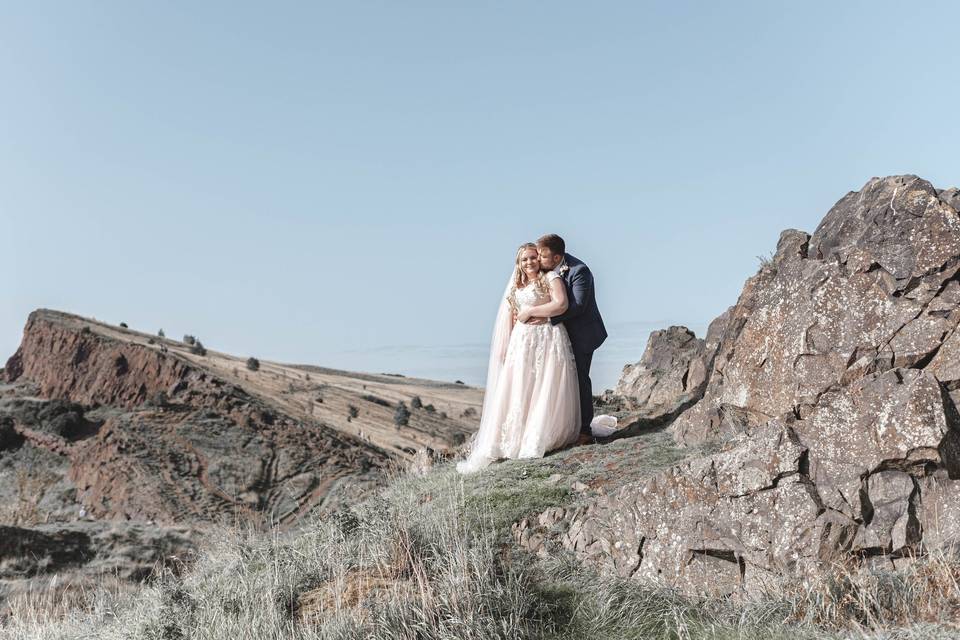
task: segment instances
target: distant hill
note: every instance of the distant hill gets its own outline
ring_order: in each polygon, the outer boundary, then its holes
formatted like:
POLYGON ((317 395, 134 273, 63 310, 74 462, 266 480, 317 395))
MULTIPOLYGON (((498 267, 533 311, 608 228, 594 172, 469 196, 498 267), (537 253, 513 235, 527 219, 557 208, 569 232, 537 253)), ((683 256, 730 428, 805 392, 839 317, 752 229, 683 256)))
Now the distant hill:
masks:
POLYGON ((171 553, 188 548, 205 524, 254 520, 294 526, 305 514, 335 510, 382 485, 389 470, 409 462, 419 452, 438 456, 453 452, 477 428, 482 391, 473 387, 388 375, 365 374, 261 360, 247 368, 248 355, 235 356, 160 337, 58 311, 39 309, 29 315, 19 350, 5 363, 0 391, 0 525, 9 525, 0 554, 0 598, 4 579, 79 567, 112 550, 120 539, 127 539, 123 575, 139 575, 133 564, 148 572, 157 554, 129 549, 167 544, 171 553), (166 529, 146 537, 139 533, 142 524, 166 529))

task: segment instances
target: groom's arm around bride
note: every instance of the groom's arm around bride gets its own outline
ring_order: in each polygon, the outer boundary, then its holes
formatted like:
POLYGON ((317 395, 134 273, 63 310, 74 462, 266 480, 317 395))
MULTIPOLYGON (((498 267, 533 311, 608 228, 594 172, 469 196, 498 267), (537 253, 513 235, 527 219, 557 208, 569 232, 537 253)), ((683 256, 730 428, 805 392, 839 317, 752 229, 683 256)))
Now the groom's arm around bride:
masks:
POLYGON ((563 323, 567 330, 575 357, 579 383, 581 414, 581 435, 591 437, 590 423, 593 417, 593 402, 592 385, 589 375, 593 353, 606 339, 607 333, 596 302, 593 274, 584 262, 567 253, 563 239, 553 233, 540 238, 537 242, 540 253, 542 268, 556 271, 562 276, 567 290, 568 308, 563 314, 550 318, 553 324, 563 323))

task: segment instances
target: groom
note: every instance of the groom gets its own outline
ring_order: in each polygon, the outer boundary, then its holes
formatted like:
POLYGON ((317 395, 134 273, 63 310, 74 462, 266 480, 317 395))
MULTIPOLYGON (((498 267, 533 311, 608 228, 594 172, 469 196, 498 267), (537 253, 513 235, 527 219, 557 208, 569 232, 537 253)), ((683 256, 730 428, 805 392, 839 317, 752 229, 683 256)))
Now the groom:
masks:
POLYGON ((564 240, 559 235, 549 234, 540 238, 537 242, 542 270, 554 270, 563 277, 567 289, 568 307, 567 312, 549 319, 553 324, 564 323, 572 345, 578 376, 581 412, 580 444, 593 441, 590 424, 593 418, 593 398, 591 381, 589 375, 593 352, 606 340, 607 334, 596 303, 593 275, 586 264, 566 252, 564 240))

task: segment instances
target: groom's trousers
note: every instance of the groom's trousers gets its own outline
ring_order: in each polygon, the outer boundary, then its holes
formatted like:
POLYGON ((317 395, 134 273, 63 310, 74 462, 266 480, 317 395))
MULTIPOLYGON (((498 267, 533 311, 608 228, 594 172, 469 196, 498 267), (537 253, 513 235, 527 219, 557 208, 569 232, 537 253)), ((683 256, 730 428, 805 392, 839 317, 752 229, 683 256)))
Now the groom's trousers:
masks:
POLYGON ((574 349, 574 356, 578 377, 581 415, 581 434, 592 435, 590 424, 594 416, 592 385, 589 375, 593 355, 593 351, 585 352, 580 352, 574 349))

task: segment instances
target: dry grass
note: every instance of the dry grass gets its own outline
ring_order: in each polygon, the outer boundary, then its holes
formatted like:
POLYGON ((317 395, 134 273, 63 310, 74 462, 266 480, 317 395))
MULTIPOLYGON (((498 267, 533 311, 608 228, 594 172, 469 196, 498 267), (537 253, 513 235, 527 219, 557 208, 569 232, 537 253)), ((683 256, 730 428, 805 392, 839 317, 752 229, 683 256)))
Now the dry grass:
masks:
POLYGON ((514 549, 505 530, 513 519, 571 499, 547 481, 550 463, 501 464, 479 476, 463 480, 447 464, 422 477, 399 476, 379 495, 292 535, 252 528, 219 530, 185 575, 161 574, 131 598, 107 589, 69 603, 22 601, 0 630, 1 636, 21 640, 88 638, 149 640, 324 639, 360 638, 438 640, 663 638, 678 639, 940 638, 959 637, 956 627, 960 597, 960 558, 945 553, 921 559, 901 571, 837 571, 822 580, 795 583, 751 602, 686 597, 662 587, 594 574, 565 555, 539 559, 514 549))
POLYGON ((827 629, 885 630, 923 623, 935 624, 960 632, 960 558, 953 552, 936 551, 921 558, 905 560, 906 566, 900 569, 864 570, 840 565, 819 579, 796 583, 779 594, 770 594, 782 598, 789 606, 788 620, 813 624, 827 629))
POLYGON ((0 619, 8 618, 16 621, 16 625, 25 628, 41 628, 49 624, 69 619, 79 612, 101 613, 112 607, 123 598, 133 596, 138 590, 135 585, 111 575, 105 575, 92 582, 89 576, 74 572, 35 578, 17 588, 6 597, 0 610, 0 619))

